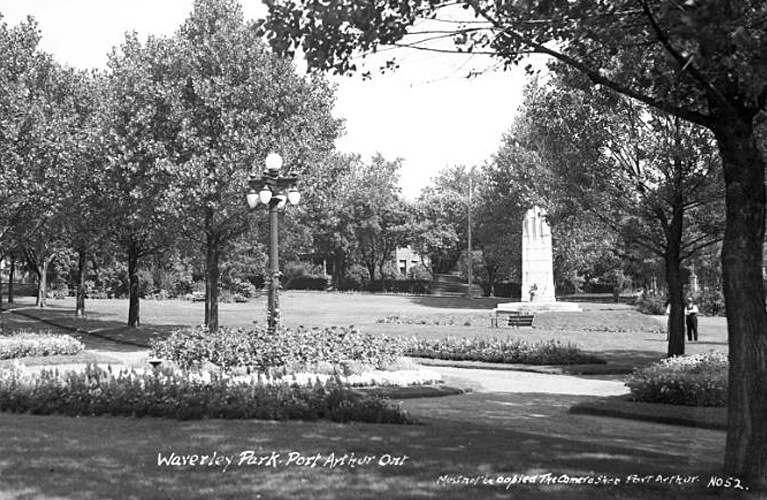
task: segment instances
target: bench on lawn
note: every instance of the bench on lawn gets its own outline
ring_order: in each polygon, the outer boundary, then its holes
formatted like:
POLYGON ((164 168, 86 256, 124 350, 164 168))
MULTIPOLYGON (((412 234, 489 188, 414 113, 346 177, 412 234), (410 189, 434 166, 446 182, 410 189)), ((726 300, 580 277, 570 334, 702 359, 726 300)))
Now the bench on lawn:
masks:
POLYGON ((494 309, 491 318, 491 327, 499 327, 499 316, 506 316, 506 325, 517 328, 522 327, 531 327, 534 319, 534 315, 530 313, 515 311, 494 309))

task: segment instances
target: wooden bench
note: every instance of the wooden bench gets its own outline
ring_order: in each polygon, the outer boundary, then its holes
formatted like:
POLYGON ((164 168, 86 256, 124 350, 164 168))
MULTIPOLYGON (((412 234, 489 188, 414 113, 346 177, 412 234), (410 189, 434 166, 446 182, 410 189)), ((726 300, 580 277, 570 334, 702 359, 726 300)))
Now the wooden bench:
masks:
POLYGON ((529 313, 522 313, 518 311, 507 311, 495 309, 491 318, 491 327, 499 327, 499 316, 506 316, 506 325, 517 328, 522 327, 531 327, 534 319, 534 315, 529 313))

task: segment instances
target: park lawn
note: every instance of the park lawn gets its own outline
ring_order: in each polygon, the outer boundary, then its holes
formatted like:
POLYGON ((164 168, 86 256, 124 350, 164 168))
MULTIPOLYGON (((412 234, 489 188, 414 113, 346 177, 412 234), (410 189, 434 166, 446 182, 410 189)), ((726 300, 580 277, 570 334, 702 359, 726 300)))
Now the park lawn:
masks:
POLYGON ((627 427, 623 421, 567 414, 566 408, 587 398, 582 396, 473 394, 461 396, 407 401, 406 406, 425 421, 425 426, 212 420, 182 422, 149 418, 35 416, 0 413, 0 442, 4 443, 0 468, 0 498, 59 499, 271 499, 482 499, 698 498, 706 490, 700 483, 693 489, 660 485, 622 487, 554 486, 447 486, 437 483, 441 475, 493 477, 543 473, 617 477, 653 475, 705 475, 719 467, 720 455, 709 451, 723 449, 724 433, 641 423, 627 427), (224 473, 222 467, 158 466, 158 453, 167 458, 170 454, 235 456, 235 461, 224 473), (241 454, 252 449, 255 456, 281 455, 278 468, 238 464, 241 454), (327 462, 332 452, 336 459, 353 452, 356 458, 373 457, 369 463, 331 467, 327 462), (284 463, 292 452, 307 457, 321 456, 315 467, 284 463), (402 465, 393 465, 395 456, 402 465))
MULTIPOLYGON (((491 308, 508 299, 483 299, 445 298, 422 296, 287 291, 281 294, 282 321, 288 326, 355 326, 362 331, 377 334, 412 336, 422 339, 438 339, 448 337, 513 337, 532 342, 554 340, 573 343, 584 351, 604 356, 610 362, 640 366, 665 358, 667 343, 663 329, 664 319, 641 314, 626 304, 581 304, 582 313, 544 313, 537 316, 534 328, 490 327, 491 308), (387 318, 398 318, 385 323, 387 318)), ((59 323, 97 333, 80 337, 90 349, 137 349, 148 346, 152 338, 163 338, 175 329, 195 326, 203 320, 204 303, 179 300, 153 301, 144 299, 141 303, 142 329, 125 328, 127 313, 127 300, 87 300, 86 305, 87 320, 73 318, 74 299, 61 300, 50 300, 47 310, 27 309, 26 313, 50 318, 59 323), (103 338, 117 339, 119 345, 103 338)), ((255 323, 263 325, 266 311, 265 296, 243 303, 220 303, 220 324, 238 328, 249 328, 255 323)), ((725 318, 702 318, 700 320, 701 342, 687 344, 687 352, 692 354, 714 350, 727 351, 725 318)), ((14 307, 33 305, 31 298, 21 298, 14 307)))

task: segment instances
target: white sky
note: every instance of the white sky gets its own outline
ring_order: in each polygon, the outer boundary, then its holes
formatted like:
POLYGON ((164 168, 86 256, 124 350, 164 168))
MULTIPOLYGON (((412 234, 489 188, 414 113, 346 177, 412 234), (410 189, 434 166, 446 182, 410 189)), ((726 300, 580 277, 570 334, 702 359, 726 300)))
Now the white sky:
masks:
MULTIPOLYGON (((398 54, 402 67, 395 73, 375 77, 370 81, 363 81, 360 76, 332 79, 338 83, 336 116, 346 119, 346 135, 337 142, 338 149, 369 157, 378 150, 388 159, 400 158, 404 159, 400 183, 406 196, 412 198, 443 168, 453 165, 480 165, 498 149, 503 132, 507 130, 520 103, 524 77, 522 68, 509 72, 494 72, 469 80, 465 78, 470 69, 484 69, 489 62, 460 56, 409 51, 398 54)), ((0 0, 0 11, 8 25, 14 25, 30 14, 36 19, 42 32, 41 48, 55 56, 58 61, 79 68, 105 68, 108 52, 123 41, 125 32, 136 31, 142 38, 149 34, 170 35, 179 27, 192 8, 192 0, 0 0)), ((255 18, 265 14, 265 8, 256 0, 241 0, 246 17, 255 18)))

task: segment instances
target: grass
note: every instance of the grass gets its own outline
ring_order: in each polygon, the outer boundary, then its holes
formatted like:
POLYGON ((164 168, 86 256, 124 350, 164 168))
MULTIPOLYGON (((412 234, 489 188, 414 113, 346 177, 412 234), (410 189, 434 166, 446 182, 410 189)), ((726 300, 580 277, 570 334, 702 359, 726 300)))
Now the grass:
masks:
MULTIPOLYGON (((489 476, 544 473, 622 477, 629 475, 697 475, 703 483, 721 464, 725 439, 724 432, 568 414, 569 407, 594 398, 559 394, 473 393, 450 397, 406 400, 402 406, 427 425, 406 428, 390 425, 205 420, 196 422, 111 417, 85 418, 0 414, 0 442, 4 443, 0 467, 0 499, 201 499, 205 498, 388 499, 560 499, 721 498, 721 490, 709 490, 699 484, 689 488, 649 484, 622 488, 516 486, 509 488, 438 485, 437 480, 443 475, 489 476), (409 457, 401 466, 314 467, 288 466, 272 469, 244 466, 223 472, 217 468, 157 466, 158 453, 230 455, 249 450, 262 454, 340 455, 409 457)), ((656 319, 638 315, 625 305, 584 305, 584 315, 562 319, 552 318, 546 329, 489 328, 489 312, 498 300, 437 299, 422 297, 287 292, 282 295, 283 316, 287 325, 325 326, 354 324, 366 332, 411 335, 426 339, 453 336, 488 338, 505 335, 529 341, 558 339, 613 359, 645 363, 662 357, 666 349, 665 336, 656 332, 656 319), (377 324, 376 319, 394 315, 408 315, 438 320, 447 316, 479 318, 472 326, 377 324), (598 331, 583 329, 596 323, 617 325, 636 324, 645 326, 624 331, 598 331)), ((70 327, 95 331, 100 336, 82 336, 89 350, 135 352, 137 343, 163 336, 175 328, 201 322, 203 303, 142 301, 142 329, 124 329, 128 301, 87 301, 87 320, 75 320, 72 300, 51 301, 51 310, 29 312, 67 322, 70 327)), ((221 305, 221 323, 237 327, 264 321, 264 298, 249 303, 221 305)), ((700 318, 702 343, 688 345, 688 351, 726 350, 726 335, 721 318, 700 318)), ((47 324, 18 315, 5 313, 4 328, 52 328, 47 324)), ((26 300, 16 306, 31 306, 26 300)))
MULTIPOLYGON (((547 313, 536 316, 536 328, 490 328, 491 309, 507 299, 489 299, 437 298, 400 295, 383 295, 287 291, 280 295, 284 323, 288 326, 357 326, 362 332, 410 336, 425 340, 443 339, 449 336, 486 339, 506 336, 530 342, 538 342, 554 339, 564 343, 573 343, 584 351, 602 356, 609 362, 642 367, 665 357, 668 344, 662 330, 665 319, 646 316, 623 304, 579 304, 585 311, 581 313, 547 313), (394 316, 420 319, 428 324, 378 323, 380 319, 394 316), (464 326, 464 320, 470 321, 472 326, 464 326)), ((87 320, 74 319, 74 299, 62 300, 50 300, 48 310, 29 309, 30 314, 49 316, 75 327, 97 330, 97 334, 124 342, 120 345, 92 336, 82 338, 88 348, 116 350, 136 350, 136 344, 148 347, 150 338, 163 338, 176 328, 198 325, 203 319, 204 304, 200 302, 180 301, 141 301, 142 329, 126 329, 127 300, 87 300, 86 305, 87 320)), ((236 327, 249 327, 255 322, 263 324, 266 312, 265 296, 246 303, 220 304, 220 324, 236 327)), ((699 321, 701 342, 686 345, 689 354, 727 350, 726 319, 701 317, 699 321)), ((16 306, 31 307, 32 299, 22 298, 16 306)), ((23 319, 17 315, 5 314, 6 318, 23 319)))

